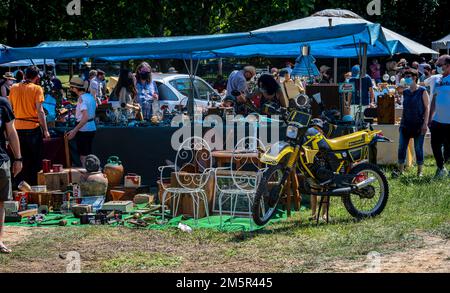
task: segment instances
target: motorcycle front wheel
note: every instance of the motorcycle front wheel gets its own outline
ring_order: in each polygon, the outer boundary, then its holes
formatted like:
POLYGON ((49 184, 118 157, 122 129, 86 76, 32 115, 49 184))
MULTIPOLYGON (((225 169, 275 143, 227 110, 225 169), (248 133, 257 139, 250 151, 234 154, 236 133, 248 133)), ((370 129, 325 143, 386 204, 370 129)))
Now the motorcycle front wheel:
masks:
POLYGON ((277 210, 277 206, 283 194, 285 185, 289 175, 289 173, 286 169, 284 164, 278 164, 267 169, 264 173, 259 184, 254 200, 252 208, 252 216, 255 223, 260 226, 263 226, 267 224, 273 216, 277 210))
POLYGON ((350 194, 342 197, 343 203, 347 211, 356 219, 362 219, 374 217, 380 215, 386 206, 389 194, 389 186, 386 177, 379 167, 373 164, 363 163, 353 168, 350 172, 350 174, 355 175, 355 179, 353 180, 353 184, 357 184, 371 178, 376 179, 370 185, 359 190, 356 190, 350 194))

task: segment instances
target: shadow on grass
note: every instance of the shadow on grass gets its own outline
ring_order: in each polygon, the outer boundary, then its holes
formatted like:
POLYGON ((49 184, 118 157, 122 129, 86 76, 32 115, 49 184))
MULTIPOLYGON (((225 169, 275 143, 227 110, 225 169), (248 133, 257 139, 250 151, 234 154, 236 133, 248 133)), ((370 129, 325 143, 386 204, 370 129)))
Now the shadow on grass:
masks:
POLYGON ((334 218, 328 223, 321 221, 317 224, 315 220, 310 220, 294 221, 277 224, 271 226, 267 226, 259 230, 251 231, 244 231, 236 233, 234 235, 230 240, 231 242, 240 243, 251 240, 257 237, 262 235, 266 235, 281 234, 300 229, 304 229, 314 227, 328 227, 348 225, 356 223, 363 221, 352 218, 334 218))

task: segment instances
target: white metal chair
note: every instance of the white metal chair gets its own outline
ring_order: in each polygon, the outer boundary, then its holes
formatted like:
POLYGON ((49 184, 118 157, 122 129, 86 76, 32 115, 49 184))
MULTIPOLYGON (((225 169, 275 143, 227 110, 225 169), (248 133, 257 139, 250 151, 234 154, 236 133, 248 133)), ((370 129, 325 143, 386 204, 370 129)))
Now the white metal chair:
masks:
POLYGON ((178 149, 176 158, 173 166, 163 166, 159 167, 161 183, 165 180, 164 171, 168 169, 175 171, 176 187, 173 181, 170 187, 160 184, 163 191, 161 202, 162 206, 162 221, 165 222, 165 204, 168 200, 172 200, 173 218, 177 213, 181 196, 190 196, 192 200, 194 221, 198 222, 199 215, 200 204, 202 201, 209 222, 209 213, 208 200, 205 189, 205 186, 208 182, 212 173, 211 164, 211 152, 209 146, 204 139, 197 137, 191 137, 183 142, 178 149))
POLYGON ((259 139, 252 137, 247 137, 240 140, 237 144, 233 152, 230 165, 229 167, 215 168, 216 197, 218 201, 220 220, 220 227, 223 228, 223 207, 229 200, 229 211, 231 216, 230 223, 237 213, 249 216, 251 230, 254 224, 251 216, 254 199, 260 180, 266 168, 261 166, 259 162, 260 155, 265 152, 265 147, 259 139), (238 201, 247 200, 247 210, 245 213, 243 210, 237 211, 238 201))

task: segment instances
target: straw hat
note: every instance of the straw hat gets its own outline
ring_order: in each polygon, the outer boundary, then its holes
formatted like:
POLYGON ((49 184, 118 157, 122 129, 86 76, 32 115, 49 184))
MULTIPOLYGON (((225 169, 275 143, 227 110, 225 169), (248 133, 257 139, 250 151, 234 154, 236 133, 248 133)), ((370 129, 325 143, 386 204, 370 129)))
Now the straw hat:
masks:
POLYGON ((325 72, 331 69, 331 68, 325 65, 322 65, 320 68, 320 72, 325 72))
POLYGON ((251 76, 255 76, 256 74, 256 68, 253 66, 245 66, 244 69, 244 71, 249 72, 253 75, 251 76))
POLYGON ((14 78, 14 76, 12 72, 6 72, 3 76, 3 78, 10 80, 16 80, 16 78, 14 78))
POLYGON ((70 81, 70 87, 79 88, 79 89, 83 89, 85 90, 87 86, 86 82, 83 79, 79 77, 75 76, 76 77, 72 77, 70 81))

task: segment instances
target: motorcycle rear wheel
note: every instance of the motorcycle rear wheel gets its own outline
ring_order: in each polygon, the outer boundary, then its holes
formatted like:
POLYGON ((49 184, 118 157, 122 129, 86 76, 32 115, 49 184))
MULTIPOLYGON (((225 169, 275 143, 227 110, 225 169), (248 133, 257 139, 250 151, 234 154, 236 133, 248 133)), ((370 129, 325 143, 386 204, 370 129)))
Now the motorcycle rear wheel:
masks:
POLYGON ((355 180, 362 180, 366 179, 370 176, 373 176, 376 180, 374 183, 361 190, 342 197, 343 204, 348 212, 356 219, 362 219, 376 217, 382 213, 387 203, 389 195, 389 186, 385 175, 378 166, 367 163, 363 163, 353 168, 349 173, 357 176, 353 183, 359 183, 355 180))

